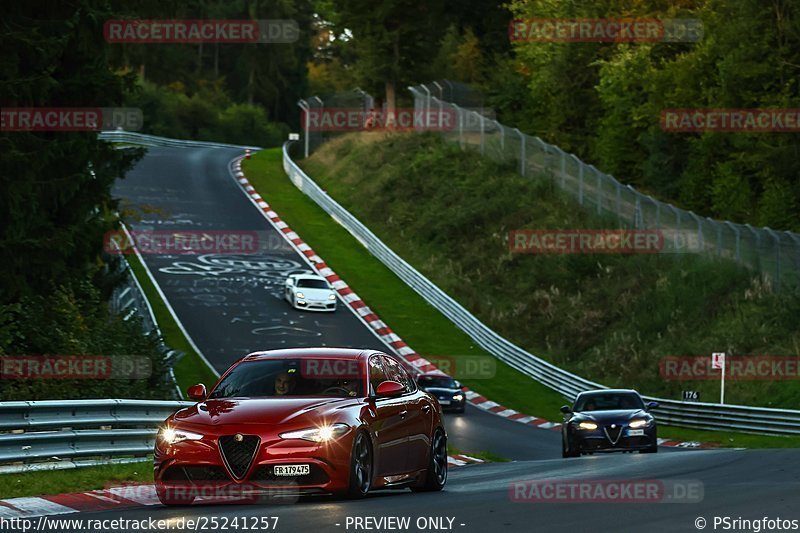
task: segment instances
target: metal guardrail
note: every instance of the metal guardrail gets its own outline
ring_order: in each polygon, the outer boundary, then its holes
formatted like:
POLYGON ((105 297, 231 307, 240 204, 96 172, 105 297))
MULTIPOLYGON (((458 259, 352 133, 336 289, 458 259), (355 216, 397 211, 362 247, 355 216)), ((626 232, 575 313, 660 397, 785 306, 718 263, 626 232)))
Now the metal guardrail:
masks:
POLYGON ((227 148, 262 150, 262 147, 237 145, 204 141, 184 140, 179 140, 144 134, 119 130, 113 131, 103 131, 98 134, 98 138, 110 142, 123 143, 127 143, 144 146, 181 147, 227 148))
MULTIPOLYGON (((124 320, 128 320, 132 315, 138 315, 142 321, 142 334, 147 335, 154 331, 160 340, 158 346, 164 363, 168 370, 168 377, 174 386, 172 397, 181 400, 183 396, 174 373, 174 365, 186 354, 168 347, 163 341, 163 337, 152 308, 144 293, 143 289, 127 260, 123 258, 121 262, 121 270, 125 281, 114 289, 109 302, 111 311, 116 314, 122 315, 124 320)), ((123 223, 123 228, 127 235, 127 230, 123 223)))
POLYGON ((90 457, 146 456, 152 452, 158 426, 171 414, 179 409, 194 405, 194 402, 138 400, 102 399, 98 400, 79 400, 17 401, 0 403, 0 463, 4 463, 0 471, 9 472, 29 470, 32 463, 47 461, 46 465, 51 466, 61 462, 90 457))
MULTIPOLYGON (((283 166, 291 181, 366 247, 371 253, 423 298, 469 336, 484 349, 512 367, 570 399, 574 398, 580 391, 606 387, 568 372, 520 348, 490 329, 461 305, 401 258, 355 217, 333 199, 299 168, 289 154, 290 142, 283 145, 283 166)), ((742 406, 683 402, 647 396, 646 401, 658 401, 661 407, 654 413, 659 421, 667 424, 704 429, 745 431, 755 433, 800 435, 800 411, 742 406)))

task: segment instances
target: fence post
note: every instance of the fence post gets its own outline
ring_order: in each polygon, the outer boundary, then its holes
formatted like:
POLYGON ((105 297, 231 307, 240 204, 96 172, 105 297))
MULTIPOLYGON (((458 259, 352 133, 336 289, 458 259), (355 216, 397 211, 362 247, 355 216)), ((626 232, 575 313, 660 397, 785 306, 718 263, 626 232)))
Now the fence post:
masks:
POLYGON ((504 131, 504 127, 496 120, 493 121, 498 128, 499 129, 501 138, 500 137, 501 143, 501 151, 504 157, 504 151, 505 145, 504 140, 505 136, 504 131))
POLYGON ((304 135, 304 157, 308 159, 309 151, 309 143, 310 107, 304 99, 300 99, 297 105, 303 110, 305 114, 304 135))
POLYGON ((526 169, 526 164, 525 157, 526 159, 525 150, 525 136, 518 128, 514 128, 514 131, 519 135, 521 148, 520 149, 520 173, 524 178, 526 169))
POLYGON ((459 124, 459 143, 462 150, 464 149, 464 144, 463 125, 465 110, 456 104, 454 104, 458 114, 459 124))
POLYGON ((441 126, 442 121, 443 101, 443 89, 441 85, 437 82, 435 80, 433 83, 435 86, 439 88, 440 95, 439 100, 439 111, 438 124, 440 128, 441 126))
POLYGON ((729 221, 724 221, 724 224, 728 225, 734 233, 735 237, 735 259, 737 263, 741 262, 740 247, 740 233, 738 228, 734 224, 729 221))
POLYGON ((634 229, 643 229, 643 218, 641 212, 641 207, 640 196, 637 194, 636 196, 634 218, 634 229))
POLYGON ((780 285, 781 277, 780 260, 781 262, 780 247, 780 238, 773 230, 768 227, 764 227, 764 230, 768 232, 770 236, 774 238, 775 254, 775 281, 774 285, 777 289, 780 285))
POLYGON ((485 146, 484 125, 485 117, 481 114, 479 114, 480 130, 480 152, 483 156, 485 152, 485 146))
POLYGON ((429 119, 430 107, 431 95, 430 91, 425 84, 420 85, 425 91, 427 95, 426 101, 425 112, 425 117, 424 124, 426 131, 429 127, 429 119))

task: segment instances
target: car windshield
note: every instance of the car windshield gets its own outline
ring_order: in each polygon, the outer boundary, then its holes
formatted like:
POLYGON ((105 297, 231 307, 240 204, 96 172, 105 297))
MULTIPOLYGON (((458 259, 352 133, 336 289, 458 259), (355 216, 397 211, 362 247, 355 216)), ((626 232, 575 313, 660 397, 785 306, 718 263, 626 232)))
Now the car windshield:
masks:
POLYGON ((620 410, 643 409, 644 406, 640 396, 635 393, 595 393, 583 395, 577 400, 573 410, 577 412, 584 411, 607 410, 620 410))
POLYGON ((297 287, 301 288, 305 288, 326 289, 330 288, 327 281, 319 279, 300 278, 297 282, 297 287))
POLYGON ((302 359, 278 359, 247 361, 240 363, 228 374, 222 380, 209 395, 210 399, 245 397, 306 397, 310 396, 335 397, 362 397, 364 392, 363 383, 363 371, 358 360, 352 359, 318 358, 304 358, 302 359))
POLYGON ((454 379, 444 376, 440 377, 430 376, 421 376, 418 381, 420 387, 425 388, 458 388, 454 379))

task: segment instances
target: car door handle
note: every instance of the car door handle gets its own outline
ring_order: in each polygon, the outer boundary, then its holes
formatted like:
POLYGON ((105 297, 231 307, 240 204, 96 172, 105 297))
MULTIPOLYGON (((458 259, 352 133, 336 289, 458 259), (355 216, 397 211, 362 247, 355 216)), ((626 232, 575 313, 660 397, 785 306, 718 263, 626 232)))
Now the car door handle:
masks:
POLYGON ((422 409, 423 413, 425 413, 427 414, 431 412, 431 408, 430 405, 426 405, 423 405, 422 409))
POLYGON ((399 413, 400 418, 405 418, 408 413, 407 409, 399 413))

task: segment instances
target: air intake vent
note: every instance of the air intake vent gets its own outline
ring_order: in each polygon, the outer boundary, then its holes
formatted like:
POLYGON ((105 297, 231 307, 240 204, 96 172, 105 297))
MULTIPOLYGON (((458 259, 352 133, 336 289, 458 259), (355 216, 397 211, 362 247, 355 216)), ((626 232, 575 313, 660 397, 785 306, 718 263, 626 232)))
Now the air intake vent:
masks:
POLYGON ((219 437, 219 444, 220 452, 225 463, 232 476, 238 480, 242 479, 246 474, 254 458, 260 442, 260 437, 253 435, 238 435, 228 435, 219 437))

